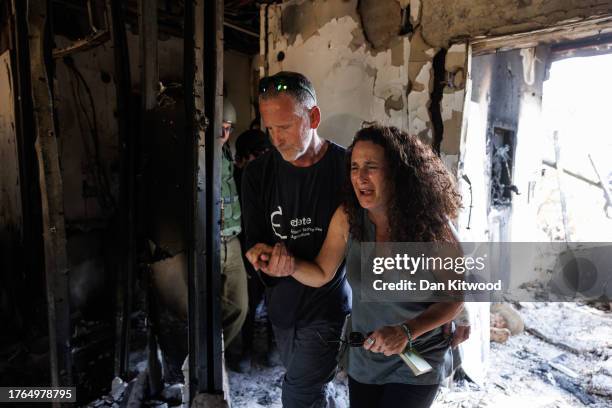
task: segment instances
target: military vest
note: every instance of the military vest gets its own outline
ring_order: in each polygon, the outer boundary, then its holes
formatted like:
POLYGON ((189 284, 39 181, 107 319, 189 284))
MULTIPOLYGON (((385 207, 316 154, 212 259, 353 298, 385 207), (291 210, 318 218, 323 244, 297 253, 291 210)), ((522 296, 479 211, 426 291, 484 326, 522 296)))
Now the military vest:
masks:
POLYGON ((241 229, 241 210, 238 193, 233 175, 233 163, 229 149, 229 146, 224 146, 222 154, 221 185, 221 222, 221 237, 227 237, 234 236, 240 233, 241 229))

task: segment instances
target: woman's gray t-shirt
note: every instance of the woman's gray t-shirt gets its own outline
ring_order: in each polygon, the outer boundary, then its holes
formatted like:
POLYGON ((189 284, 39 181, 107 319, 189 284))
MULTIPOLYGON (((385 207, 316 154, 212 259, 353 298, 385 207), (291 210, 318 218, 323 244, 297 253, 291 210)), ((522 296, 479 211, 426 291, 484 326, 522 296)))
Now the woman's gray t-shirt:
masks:
MULTIPOLYGON (((409 384, 438 384, 451 373, 453 357, 448 339, 443 335, 441 328, 437 328, 422 335, 413 342, 414 346, 429 363, 433 367, 432 371, 416 377, 398 355, 386 356, 381 353, 374 353, 366 350, 362 347, 350 347, 348 358, 348 374, 360 383, 371 384, 400 383, 409 384)), ((347 247, 346 268, 348 281, 352 289, 352 303, 351 330, 362 333, 366 335, 384 326, 398 325, 405 321, 415 317, 424 311, 432 303, 374 302, 370 301, 366 302, 361 301, 361 243, 350 236, 347 247)), ((373 242, 375 238, 375 228, 363 211, 366 242, 373 242)))

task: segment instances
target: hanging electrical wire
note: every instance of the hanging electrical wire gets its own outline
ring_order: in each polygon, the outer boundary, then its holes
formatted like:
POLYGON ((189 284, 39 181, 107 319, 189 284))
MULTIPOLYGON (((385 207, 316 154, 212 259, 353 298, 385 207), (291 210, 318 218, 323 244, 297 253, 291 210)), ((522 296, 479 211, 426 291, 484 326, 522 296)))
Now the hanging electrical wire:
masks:
POLYGON ((99 137, 98 124, 95 104, 91 90, 87 82, 80 71, 75 65, 72 57, 65 57, 64 62, 73 76, 71 82, 74 99, 86 120, 93 146, 92 147, 86 139, 80 116, 77 108, 77 117, 85 150, 97 185, 96 194, 100 205, 103 209, 113 211, 116 209, 116 202, 114 197, 111 192, 109 180, 101 161, 99 137), (82 93, 81 86, 82 85, 87 95, 91 113, 91 117, 81 97, 82 93))

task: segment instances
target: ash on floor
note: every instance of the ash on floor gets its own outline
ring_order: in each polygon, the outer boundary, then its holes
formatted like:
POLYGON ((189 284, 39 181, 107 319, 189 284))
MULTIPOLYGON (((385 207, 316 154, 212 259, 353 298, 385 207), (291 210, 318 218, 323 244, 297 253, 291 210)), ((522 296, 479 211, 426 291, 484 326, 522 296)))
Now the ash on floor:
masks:
MULTIPOLYGON (((232 408, 239 408, 282 407, 281 398, 281 390, 284 371, 277 352, 271 359, 267 354, 268 348, 268 327, 266 310, 261 303, 257 310, 254 328, 254 339, 251 371, 247 374, 234 371, 229 366, 228 373, 232 408)), ((330 386, 328 391, 335 401, 337 406, 329 408, 348 408, 348 388, 346 379, 336 378, 330 386)), ((233 345, 229 348, 240 348, 233 345)))
MULTIPOLYGON (((229 377, 231 393, 232 408, 252 408, 271 407, 278 408, 282 407, 281 400, 281 392, 282 380, 284 373, 282 366, 268 367, 261 365, 256 365, 250 374, 243 374, 229 371, 229 377)), ((336 378, 332 383, 329 390, 332 394, 337 406, 329 408, 348 408, 348 391, 346 380, 336 378)))
MULTIPOLYGON (((434 403, 433 408, 527 407, 531 408, 612 407, 612 314, 589 306, 572 303, 523 303, 517 305, 526 325, 527 332, 512 337, 504 344, 491 343, 490 361, 485 382, 480 385, 464 380, 453 383, 450 388, 443 388, 434 403)), ((255 361, 250 375, 229 371, 232 407, 238 408, 281 407, 281 387, 284 370, 280 365, 270 367, 264 366, 260 355, 255 361)), ((336 379, 333 384, 338 407, 348 407, 348 390, 345 381, 336 379)))
POLYGON ((452 390, 444 389, 434 405, 435 408, 458 407, 464 408, 493 407, 499 408, 520 406, 538 408, 593 407, 597 408, 612 407, 612 314, 589 306, 569 303, 522 303, 518 305, 520 313, 525 322, 526 333, 512 337, 504 344, 491 343, 490 360, 485 383, 480 387, 473 383, 465 382, 457 383, 452 390))

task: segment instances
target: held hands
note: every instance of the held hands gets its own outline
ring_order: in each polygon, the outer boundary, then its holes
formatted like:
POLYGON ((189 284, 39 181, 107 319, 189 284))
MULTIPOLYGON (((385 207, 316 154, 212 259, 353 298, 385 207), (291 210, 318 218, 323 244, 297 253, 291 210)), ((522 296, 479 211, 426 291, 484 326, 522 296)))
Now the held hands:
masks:
POLYGON ((389 356, 402 353, 408 344, 408 338, 405 332, 398 326, 385 326, 378 329, 369 335, 364 343, 364 349, 377 353, 383 353, 385 356, 389 356))
POLYGON ((295 259, 289 252, 283 243, 278 243, 274 245, 268 265, 264 268, 262 268, 262 271, 271 276, 278 277, 283 277, 292 275, 295 271, 295 259))
POLYGON ((274 247, 261 243, 256 244, 247 251, 245 255, 248 260, 256 271, 263 270, 264 267, 267 267, 269 261, 274 247))
POLYGON ((259 242, 246 252, 246 257, 256 270, 260 270, 270 276, 278 277, 291 276, 295 271, 295 259, 288 251, 285 245, 281 243, 277 243, 273 247, 259 242))

